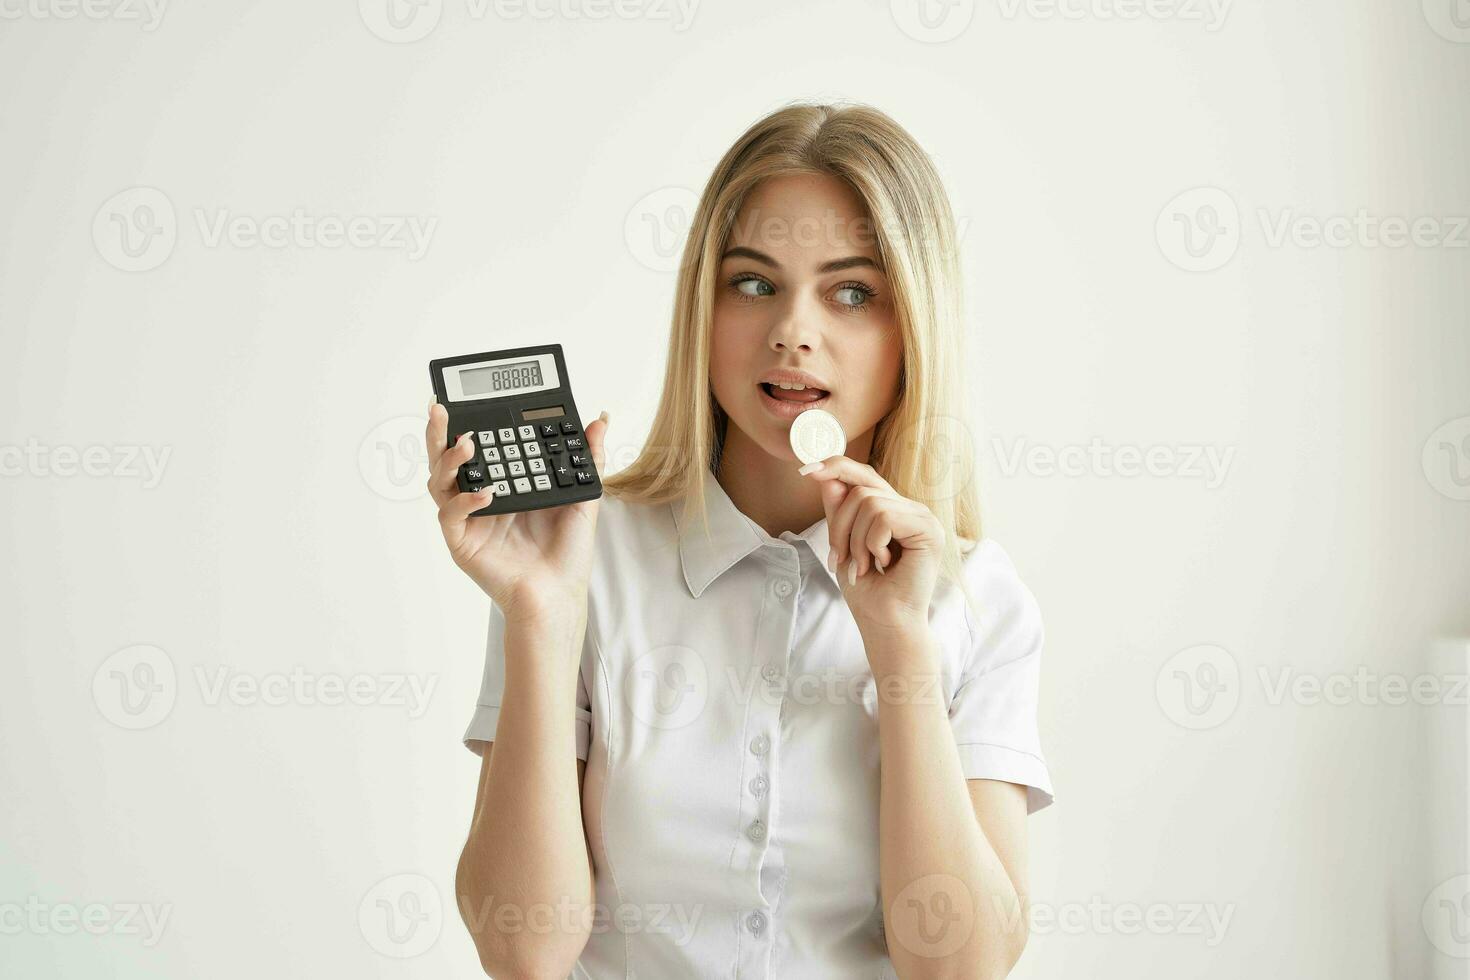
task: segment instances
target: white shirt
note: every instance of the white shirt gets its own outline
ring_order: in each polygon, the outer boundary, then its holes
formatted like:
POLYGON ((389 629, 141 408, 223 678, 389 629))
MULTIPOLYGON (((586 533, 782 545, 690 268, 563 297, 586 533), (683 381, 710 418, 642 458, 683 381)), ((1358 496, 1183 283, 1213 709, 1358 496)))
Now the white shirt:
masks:
MULTIPOLYGON (((879 866, 878 702, 863 642, 833 573, 827 569, 827 521, 773 538, 737 509, 713 476, 705 481, 711 533, 707 540, 696 512, 681 529, 677 504, 647 505, 604 495, 600 507, 575 716, 577 757, 587 760, 582 810, 594 865, 596 906, 591 935, 573 975, 583 980, 712 978, 893 979, 882 927, 879 866)), ((974 624, 957 589, 940 582, 929 619, 941 649, 942 688, 965 776, 1026 784, 1030 813, 1052 802, 1051 783, 1039 744, 1036 716, 1043 629, 1037 604, 999 544, 983 538, 962 566, 986 621, 974 624)), ((503 614, 492 604, 484 680, 464 742, 493 741, 504 687, 503 614)))

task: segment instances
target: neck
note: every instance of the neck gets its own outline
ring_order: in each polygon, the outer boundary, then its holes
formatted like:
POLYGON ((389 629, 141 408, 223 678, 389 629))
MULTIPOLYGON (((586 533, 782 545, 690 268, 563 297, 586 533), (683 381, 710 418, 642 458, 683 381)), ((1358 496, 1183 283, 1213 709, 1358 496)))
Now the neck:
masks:
MULTIPOLYGON (((753 442, 732 421, 727 428, 716 479, 734 505, 773 538, 785 531, 799 533, 825 517, 820 484, 798 473, 801 464, 795 460, 777 459, 753 442)), ((870 429, 849 443, 844 454, 859 462, 868 463, 873 433, 870 429)))

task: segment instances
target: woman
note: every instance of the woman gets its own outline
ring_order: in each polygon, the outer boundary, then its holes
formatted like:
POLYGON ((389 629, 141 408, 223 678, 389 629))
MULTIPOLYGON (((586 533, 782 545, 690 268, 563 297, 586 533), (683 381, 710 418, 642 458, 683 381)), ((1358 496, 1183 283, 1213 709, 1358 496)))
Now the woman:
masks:
MULTIPOLYGON (((455 471, 474 451, 466 438, 447 449, 446 412, 431 402, 427 441, 442 532, 456 563, 493 599, 483 688, 465 743, 483 756, 477 803, 456 879, 461 914, 492 977, 687 978, 1004 977, 1026 944, 1025 816, 1052 801, 1035 722, 1042 627, 1036 603, 999 544, 980 537, 970 436, 964 426, 959 272, 951 211, 932 164, 904 129, 873 108, 793 104, 754 124, 725 155, 704 190, 684 252, 661 402, 647 446, 628 468, 605 479, 602 500, 542 511, 466 519, 493 495, 457 493, 455 471), (845 453, 802 467, 788 442, 793 417, 816 406, 837 417, 849 437, 845 453)), ((607 413, 585 428, 593 459, 602 469, 607 413)))

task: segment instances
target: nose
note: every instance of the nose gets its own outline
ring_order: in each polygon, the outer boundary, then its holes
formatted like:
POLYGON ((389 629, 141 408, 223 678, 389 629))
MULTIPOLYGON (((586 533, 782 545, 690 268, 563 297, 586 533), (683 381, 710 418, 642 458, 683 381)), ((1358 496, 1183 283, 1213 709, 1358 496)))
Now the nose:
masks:
POLYGON ((785 305, 781 314, 773 324, 770 331, 768 340, 772 349, 777 351, 796 350, 814 351, 820 344, 819 319, 815 314, 803 311, 803 302, 798 298, 785 305))

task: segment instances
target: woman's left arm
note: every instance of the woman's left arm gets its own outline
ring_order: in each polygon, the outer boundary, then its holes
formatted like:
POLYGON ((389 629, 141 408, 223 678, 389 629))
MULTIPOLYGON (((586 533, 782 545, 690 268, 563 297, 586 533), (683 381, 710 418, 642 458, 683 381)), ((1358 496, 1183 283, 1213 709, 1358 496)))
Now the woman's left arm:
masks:
POLYGON ((877 686, 880 747, 880 793, 879 816, 881 890, 890 958, 901 980, 940 978, 1004 978, 1019 959, 1028 937, 1025 868, 1026 788, 1012 783, 964 778, 939 679, 937 645, 927 623, 900 634, 863 635, 877 686))
POLYGON ((958 979, 993 980, 1007 976, 1023 951, 1028 935, 1025 870, 1026 789, 1018 784, 965 777, 942 689, 939 648, 927 618, 946 532, 928 506, 899 495, 871 466, 840 455, 803 467, 801 473, 820 483, 829 526, 830 559, 863 639, 876 686, 880 742, 880 872, 884 923, 891 962, 902 980, 958 979))

